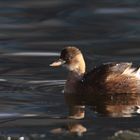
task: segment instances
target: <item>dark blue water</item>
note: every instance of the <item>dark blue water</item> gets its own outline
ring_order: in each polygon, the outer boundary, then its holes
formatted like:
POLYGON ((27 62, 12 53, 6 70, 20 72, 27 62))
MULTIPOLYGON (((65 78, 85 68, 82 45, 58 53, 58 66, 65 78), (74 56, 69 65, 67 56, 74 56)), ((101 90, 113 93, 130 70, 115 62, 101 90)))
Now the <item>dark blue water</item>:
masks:
POLYGON ((96 139, 101 140, 109 139, 113 140, 116 139, 131 138, 139 140, 140 134, 140 124, 139 115, 135 113, 128 117, 122 117, 116 118, 105 116, 99 116, 100 112, 95 112, 91 109, 87 107, 86 114, 86 118, 82 120, 72 120, 66 119, 68 112, 64 99, 62 90, 66 79, 67 73, 64 68, 54 69, 50 68, 49 64, 58 57, 62 48, 68 45, 75 45, 79 47, 84 54, 87 64, 88 69, 92 69, 94 65, 98 65, 103 62, 114 61, 132 61, 136 66, 140 64, 140 4, 139 0, 105 0, 107 1, 101 0, 86 0, 88 1, 80 0, 28 0, 7 0, 5 1, 1 0, 0 3, 0 135, 1 139, 19 138, 28 140, 35 139, 39 140, 54 139, 96 139))

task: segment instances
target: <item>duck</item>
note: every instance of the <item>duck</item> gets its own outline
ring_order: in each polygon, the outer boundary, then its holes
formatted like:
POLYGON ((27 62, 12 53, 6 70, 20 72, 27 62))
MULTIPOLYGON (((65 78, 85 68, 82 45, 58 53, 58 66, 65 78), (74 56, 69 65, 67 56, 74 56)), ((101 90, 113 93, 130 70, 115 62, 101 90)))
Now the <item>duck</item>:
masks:
MULTIPOLYGON (((69 112, 77 112, 78 116, 85 113, 82 112, 85 106, 81 103, 86 102, 88 103, 93 102, 97 99, 98 96, 102 95, 107 96, 111 94, 133 94, 140 93, 140 68, 136 68, 132 66, 132 63, 128 62, 110 62, 104 63, 97 67, 94 67, 91 71, 87 72, 86 71, 86 66, 84 58, 82 53, 80 49, 74 46, 67 46, 61 51, 60 56, 57 60, 50 64, 51 67, 56 67, 63 66, 67 68, 69 72, 64 88, 64 94, 66 99, 69 106, 74 106, 75 104, 75 107, 70 107, 72 111, 69 112)), ((70 113, 73 114, 75 113, 70 113)))

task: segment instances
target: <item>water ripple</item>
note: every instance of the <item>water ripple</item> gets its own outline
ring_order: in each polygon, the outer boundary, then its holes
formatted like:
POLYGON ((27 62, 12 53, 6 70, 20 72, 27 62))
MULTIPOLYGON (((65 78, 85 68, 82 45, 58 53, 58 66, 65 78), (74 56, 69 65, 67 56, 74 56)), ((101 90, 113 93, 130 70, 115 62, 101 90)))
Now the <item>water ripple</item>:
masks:
POLYGON ((65 80, 32 80, 34 81, 30 81, 27 83, 35 84, 46 83, 48 85, 62 85, 60 84, 65 85, 63 84, 67 81, 65 80))
POLYGON ((13 56, 59 56, 60 54, 61 53, 53 52, 18 52, 14 53, 7 53, 2 55, 13 56))

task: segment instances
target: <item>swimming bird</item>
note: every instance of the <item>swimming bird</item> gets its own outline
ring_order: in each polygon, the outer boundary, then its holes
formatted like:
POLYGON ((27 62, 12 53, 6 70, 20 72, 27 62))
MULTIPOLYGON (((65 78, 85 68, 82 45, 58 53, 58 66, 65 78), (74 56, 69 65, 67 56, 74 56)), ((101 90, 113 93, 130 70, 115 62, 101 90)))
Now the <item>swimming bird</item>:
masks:
MULTIPOLYGON (((73 104, 78 104, 80 98, 83 102, 91 102, 99 95, 127 93, 133 94, 134 93, 140 93, 140 68, 136 68, 132 67, 132 63, 124 62, 119 62, 121 63, 115 62, 111 62, 102 64, 98 67, 93 68, 90 72, 86 72, 86 66, 84 58, 82 53, 77 47, 73 46, 69 46, 65 48, 61 51, 61 53, 59 59, 51 64, 49 65, 53 67, 64 66, 69 70, 69 74, 64 88, 64 92, 65 96, 67 99, 68 104, 71 104, 68 102, 73 102, 73 104)), ((81 110, 83 106, 82 105, 80 110, 81 110)))

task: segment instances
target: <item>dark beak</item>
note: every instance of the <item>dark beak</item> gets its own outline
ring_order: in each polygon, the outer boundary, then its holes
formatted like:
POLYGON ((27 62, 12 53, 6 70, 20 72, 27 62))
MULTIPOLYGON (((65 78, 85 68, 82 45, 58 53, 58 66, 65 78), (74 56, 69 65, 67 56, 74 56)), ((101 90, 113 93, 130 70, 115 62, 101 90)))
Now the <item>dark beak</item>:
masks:
POLYGON ((64 60, 60 59, 50 64, 50 66, 55 67, 63 65, 65 62, 64 60))

